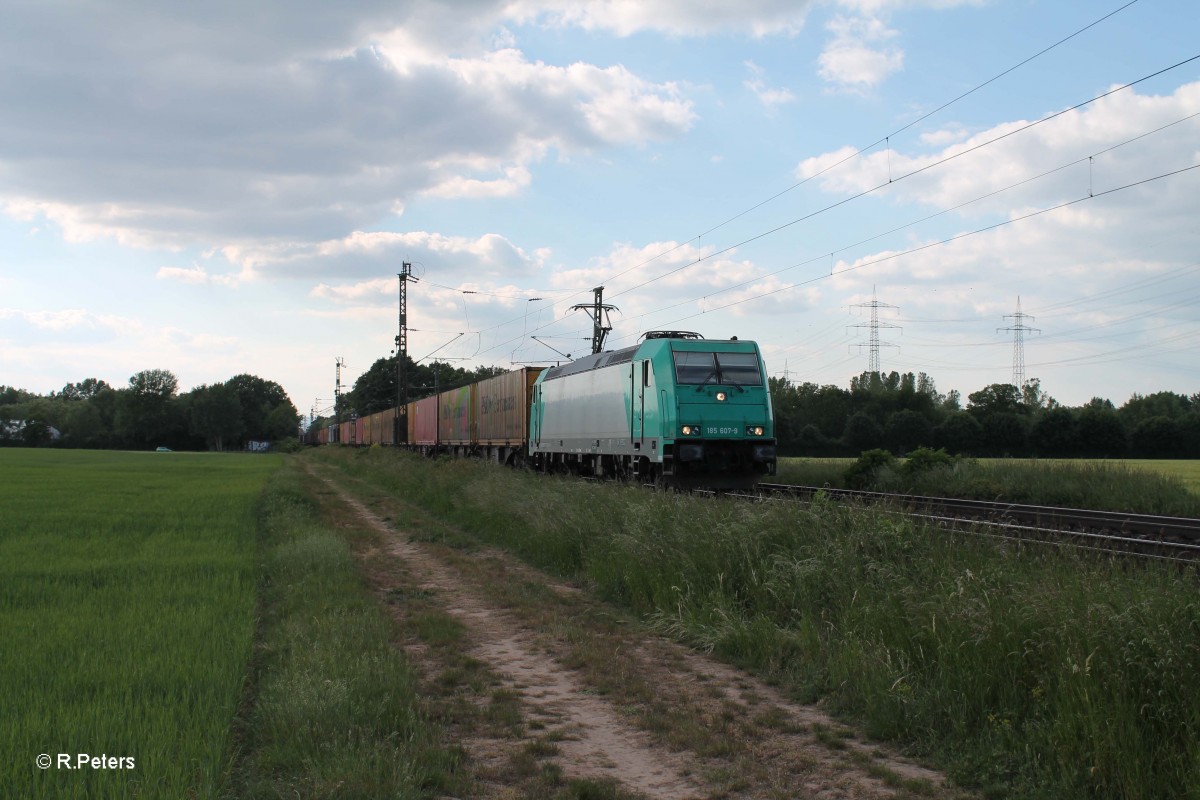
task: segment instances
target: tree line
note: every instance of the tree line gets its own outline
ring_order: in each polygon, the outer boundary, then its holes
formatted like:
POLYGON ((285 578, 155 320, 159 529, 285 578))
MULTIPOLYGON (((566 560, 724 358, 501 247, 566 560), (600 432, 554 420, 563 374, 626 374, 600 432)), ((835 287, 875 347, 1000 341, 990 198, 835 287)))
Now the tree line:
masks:
MULTIPOLYGON (((332 418, 324 416, 314 418, 310 423, 319 427, 331 421, 344 421, 357 417, 361 417, 398 406, 400 394, 397 356, 377 359, 370 368, 356 379, 352 389, 341 396, 336 402, 332 418)), ((411 402, 444 391, 468 385, 510 371, 504 367, 492 366, 464 369, 445 362, 435 361, 428 364, 418 364, 406 356, 405 380, 407 401, 411 402)))
POLYGON ((852 379, 850 388, 810 383, 795 384, 779 378, 769 379, 781 455, 851 456, 872 449, 886 449, 899 456, 919 447, 941 448, 955 454, 988 457, 1200 458, 1200 393, 1185 395, 1165 391, 1146 395, 1135 394, 1118 409, 1110 400, 1096 397, 1080 407, 1062 406, 1044 391, 1036 378, 1020 386, 995 383, 967 396, 965 409, 958 391, 940 394, 929 375, 891 372, 887 374, 866 372, 852 379))
MULTIPOLYGON (((1031 379, 1023 386, 995 383, 967 396, 965 403, 956 390, 941 394, 928 374, 866 372, 851 379, 849 388, 769 378, 780 455, 854 456, 866 450, 885 449, 899 456, 919 447, 941 448, 955 454, 981 456, 1200 458, 1200 393, 1189 395, 1166 392, 1132 396, 1120 407, 1100 397, 1078 407, 1062 406, 1031 379)), ((283 441, 297 436, 299 414, 278 383, 246 374, 179 394, 177 378, 169 370, 155 369, 136 373, 122 389, 92 377, 42 396, 0 384, 0 445, 57 445, 70 447, 140 449, 164 446, 174 449, 243 449, 249 441, 283 441)), ((398 400, 396 356, 378 359, 340 399, 334 415, 343 420, 394 407, 398 400)), ((506 372, 499 366, 464 369, 442 361, 420 366, 409 360, 406 365, 407 396, 410 401, 506 372)))
POLYGON ((221 383, 202 385, 180 395, 177 377, 168 370, 150 369, 131 376, 127 387, 115 388, 103 380, 92 378, 65 385, 62 390, 42 396, 9 386, 0 386, 0 445, 57 446, 84 448, 147 449, 162 447, 184 450, 213 450, 242 449, 251 441, 279 442, 297 438, 299 415, 281 385, 249 374, 239 374, 221 383))
MULTIPOLYGON (((1036 378, 1019 387, 1011 384, 991 384, 963 399, 956 389, 942 395, 929 375, 865 372, 851 379, 849 388, 769 378, 779 451, 782 455, 855 456, 866 450, 886 449, 899 456, 920 447, 945 449, 950 453, 977 456, 1200 458, 1200 392, 1190 396, 1162 391, 1144 396, 1135 394, 1119 408, 1107 399, 1094 398, 1081 407, 1064 407, 1044 391, 1036 378)), ((397 362, 394 356, 378 359, 342 398, 337 409, 342 420, 397 406, 397 362)), ((405 367, 409 401, 478 381, 506 371, 498 366, 465 370, 442 362, 419 366, 410 360, 405 367)))

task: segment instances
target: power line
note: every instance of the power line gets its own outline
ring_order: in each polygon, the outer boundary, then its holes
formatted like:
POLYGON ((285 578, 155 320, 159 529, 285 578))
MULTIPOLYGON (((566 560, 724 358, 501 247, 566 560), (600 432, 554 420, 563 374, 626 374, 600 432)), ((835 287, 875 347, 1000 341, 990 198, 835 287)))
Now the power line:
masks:
POLYGON ((706 255, 697 254, 697 260, 681 266, 616 293, 614 297, 620 296, 695 266, 702 262, 749 244, 871 194, 899 182, 1026 131, 1093 103, 1199 59, 1200 53, 1189 58, 1096 96, 975 145, 953 153, 888 181, 862 191, 819 209, 706 255))
MULTIPOLYGON (((699 234, 697 240, 752 212, 837 167, 857 157, 945 109, 1081 34, 1134 4, 1139 0, 1131 0, 1115 10, 1097 19, 1080 29, 998 74, 896 130, 859 149, 842 159, 813 174, 699 234)), ((610 283, 620 277, 644 266, 689 244, 693 240, 689 239, 625 270, 608 277, 605 282, 610 283)), ((698 261, 700 254, 698 246, 698 261)))
MULTIPOLYGON (((1069 201, 1050 207, 1042 209, 940 240, 876 258, 844 269, 836 273, 840 275, 957 241, 1094 199, 1194 170, 1200 167, 1200 163, 1191 166, 1172 171, 1069 201)), ((709 313, 722 310, 824 280, 833 275, 822 275, 790 285, 732 302, 716 308, 709 309, 666 323, 672 325, 709 313)))
POLYGON ((707 299, 784 273, 803 266, 825 259, 883 237, 920 224, 948 213, 959 210, 1026 184, 1036 181, 1089 160, 1098 155, 1110 152, 1200 116, 1200 112, 1196 112, 1098 151, 1088 156, 1080 158, 972 199, 899 226, 820 255, 814 256, 775 271, 740 282, 709 293, 700 298, 692 297, 645 313, 633 319, 639 319, 649 315, 659 313, 690 304, 699 299, 707 299))
MULTIPOLYGON (((1200 59, 1200 55, 1196 55, 1119 87, 1046 117, 959 152, 933 162, 892 180, 891 183, 913 176, 955 159, 964 154, 975 151, 1055 118, 1071 111, 1076 110, 1105 97, 1134 86, 1152 78, 1196 60, 1200 59)), ((1093 197, 1099 197, 1129 188, 1147 182, 1160 179, 1196 168, 1192 166, 1150 178, 1146 180, 1097 193, 1089 192, 1088 196, 1016 218, 943 240, 859 264, 841 272, 858 269, 953 241, 968 236, 983 232, 1050 211, 1056 210, 1093 197)), ((790 226, 869 194, 890 184, 880 184, 874 188, 864 191, 806 215, 747 239, 739 243, 707 255, 698 254, 697 261, 682 266, 651 279, 619 292, 616 296, 630 292, 695 265, 701 262, 725 253, 736 248, 762 238, 790 226)), ((1035 177, 1018 182, 1009 187, 989 193, 979 198, 927 217, 910 224, 918 224, 948 211, 957 209, 1007 190, 1082 162, 1087 159, 1078 159, 1068 164, 1054 169, 1035 177)), ((724 309, 736 305, 820 280, 826 276, 816 278, 779 289, 761 294, 715 308, 704 310, 701 314, 724 309)), ((1197 115, 1193 114, 1100 151, 1089 158, 1101 153, 1105 153, 1194 117, 1197 115)), ((827 256, 818 256, 770 274, 775 275, 827 256)), ((516 341, 516 337, 492 346, 482 352, 488 352, 516 341)), ((761 279, 768 276, 759 277, 725 289, 719 290, 715 295, 761 279)), ((698 298, 693 298, 651 313, 656 313, 693 302, 698 298)), ((537 327, 533 330, 540 330, 562 321, 558 319, 537 327)), ((669 324, 693 318, 700 314, 694 314, 669 324)), ((618 275, 625 275, 636 267, 618 273, 618 275)), ((856 245, 851 245, 832 252, 836 253, 856 245)), ((501 324, 485 330, 490 330, 502 327, 501 324)), ((888 234, 884 233, 872 238, 876 238, 888 234)))

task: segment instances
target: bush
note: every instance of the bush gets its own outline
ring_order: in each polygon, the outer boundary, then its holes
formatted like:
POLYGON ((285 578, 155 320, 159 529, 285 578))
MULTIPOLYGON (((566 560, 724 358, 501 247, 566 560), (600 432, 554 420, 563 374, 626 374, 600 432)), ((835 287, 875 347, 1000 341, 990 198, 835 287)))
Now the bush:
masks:
POLYGON ((862 489, 871 485, 878 476, 881 470, 892 468, 895 463, 895 459, 889 451, 881 449, 874 449, 863 452, 857 460, 847 470, 844 477, 847 486, 856 489, 862 489))
POLYGON ((301 443, 297 437, 289 437, 278 441, 275 445, 275 450, 279 452, 288 453, 293 453, 298 452, 301 448, 301 443))
POLYGON ((901 467, 901 472, 906 476, 914 476, 940 468, 950 468, 960 461, 960 457, 952 456, 942 449, 918 448, 910 453, 907 459, 901 467))

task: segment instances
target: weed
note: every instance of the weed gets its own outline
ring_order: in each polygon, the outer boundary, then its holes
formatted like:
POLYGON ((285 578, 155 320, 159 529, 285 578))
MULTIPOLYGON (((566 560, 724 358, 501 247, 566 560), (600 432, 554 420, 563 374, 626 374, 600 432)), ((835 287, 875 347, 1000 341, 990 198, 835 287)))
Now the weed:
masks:
MULTIPOLYGON (((1200 796, 1200 685, 1177 677, 1200 672, 1200 607, 1192 578, 1168 568, 1080 556, 1027 554, 858 507, 825 501, 806 508, 649 492, 619 485, 551 479, 465 462, 426 462, 387 451, 351 461, 336 453, 313 454, 386 491, 398 491, 485 542, 501 546, 644 617, 658 629, 774 679, 790 694, 807 702, 820 697, 875 738, 895 741, 940 763, 965 784, 1037 798, 1200 796)), ((1058 497, 1086 497, 1089 480, 1117 498, 1124 474, 1105 469, 1042 473, 1036 464, 1030 492, 1066 487, 1058 497)), ((963 462, 923 473, 982 487, 993 479, 1017 486, 1004 472, 963 462)), ((645 725, 672 730, 671 709, 649 706, 645 725)), ((833 730, 822 739, 835 749, 845 741, 833 730)))

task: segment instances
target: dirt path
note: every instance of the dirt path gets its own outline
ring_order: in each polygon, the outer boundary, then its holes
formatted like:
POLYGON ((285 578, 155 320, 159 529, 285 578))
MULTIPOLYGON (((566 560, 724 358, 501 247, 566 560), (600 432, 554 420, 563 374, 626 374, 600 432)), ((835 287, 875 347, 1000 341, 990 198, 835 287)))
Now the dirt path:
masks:
POLYGON ((378 534, 377 545, 358 550, 366 573, 395 616, 413 626, 446 616, 463 630, 448 647, 430 647, 430 634, 401 641, 412 659, 443 688, 464 672, 490 676, 491 684, 465 701, 470 692, 458 689, 448 693, 452 702, 474 705, 478 714, 458 713, 460 742, 476 772, 481 797, 537 797, 529 782, 542 773, 618 786, 624 797, 665 798, 888 798, 961 796, 940 775, 865 742, 815 708, 789 702, 777 690, 732 667, 652 634, 578 590, 562 585, 504 553, 483 547, 466 552, 420 541, 437 522, 391 498, 371 497, 373 510, 341 486, 322 478, 357 519, 378 534), (509 722, 487 731, 467 718, 509 722), (500 705, 511 700, 507 715, 500 705))

